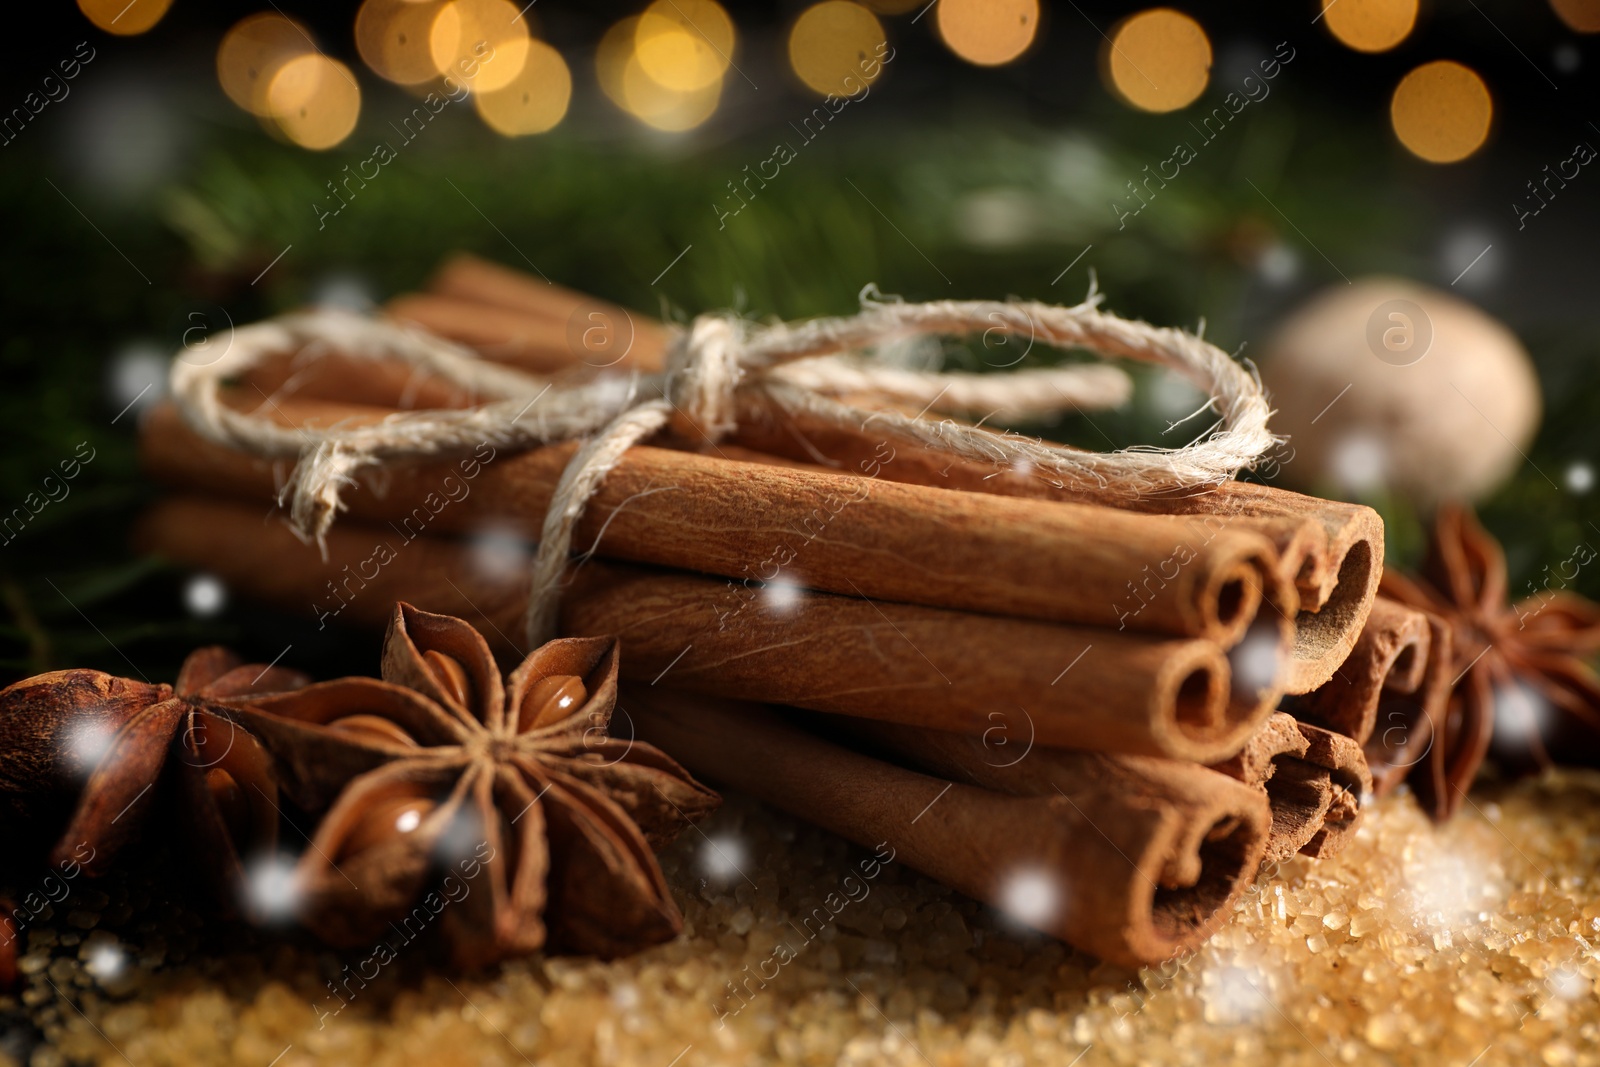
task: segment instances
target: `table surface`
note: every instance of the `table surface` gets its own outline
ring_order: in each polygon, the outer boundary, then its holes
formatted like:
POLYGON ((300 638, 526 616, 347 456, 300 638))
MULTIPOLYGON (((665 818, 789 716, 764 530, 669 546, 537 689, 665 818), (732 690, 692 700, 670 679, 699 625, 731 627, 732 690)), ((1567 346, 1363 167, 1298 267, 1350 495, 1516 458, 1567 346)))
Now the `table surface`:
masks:
POLYGON ((1220 933, 1193 957, 1136 974, 1101 965, 891 862, 871 882, 843 884, 867 853, 740 796, 663 855, 663 867, 686 916, 685 937, 622 962, 535 958, 469 977, 436 970, 403 954, 369 983, 340 999, 327 984, 364 953, 333 954, 304 941, 233 933, 234 950, 202 948, 219 932, 188 913, 145 902, 135 886, 84 887, 26 934, 21 997, 0 998, 0 1064, 261 1064, 631 1064, 660 1067, 787 1062, 818 1064, 1305 1064, 1600 1064, 1600 776, 1567 772, 1513 785, 1480 787, 1450 825, 1433 827, 1405 795, 1378 802, 1344 855, 1322 862, 1298 858, 1249 889, 1220 933), (828 924, 799 924, 833 892, 837 913, 828 924), (26 1014, 47 1038, 30 1049, 18 1026, 26 1014))

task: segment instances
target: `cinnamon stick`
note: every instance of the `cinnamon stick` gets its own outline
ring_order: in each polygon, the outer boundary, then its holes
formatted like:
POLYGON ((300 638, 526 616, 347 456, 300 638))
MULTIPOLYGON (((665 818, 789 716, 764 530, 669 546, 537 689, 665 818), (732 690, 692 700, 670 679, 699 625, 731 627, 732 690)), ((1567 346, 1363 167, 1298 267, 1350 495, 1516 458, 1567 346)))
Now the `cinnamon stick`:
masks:
MULTIPOLYGON (((661 323, 618 306, 517 272, 467 254, 448 259, 430 282, 433 293, 405 294, 392 299, 385 310, 391 318, 477 349, 484 358, 543 374, 579 371, 660 370, 668 337, 661 323)), ((292 354, 249 368, 242 380, 263 397, 283 393, 343 402, 406 409, 468 407, 479 399, 449 382, 414 369, 383 361, 356 358, 335 352, 305 361, 292 354)))
POLYGON ((1357 827, 1363 806, 1372 794, 1372 781, 1369 768, 1361 747, 1344 735, 1301 722, 1299 728, 1310 744, 1304 761, 1328 771, 1330 791, 1329 802, 1322 825, 1300 852, 1315 858, 1328 858, 1343 850, 1357 827))
POLYGON ((1377 726, 1381 694, 1386 690, 1401 694, 1415 693, 1420 687, 1428 661, 1431 638, 1430 623, 1424 614, 1383 597, 1377 597, 1351 654, 1333 677, 1313 692, 1287 700, 1284 707, 1298 718, 1332 729, 1354 739, 1359 744, 1367 744, 1377 726))
POLYGON ((398 601, 407 601, 427 611, 463 618, 487 637, 499 657, 516 661, 525 656, 519 624, 526 602, 526 583, 519 577, 508 580, 474 565, 470 549, 457 541, 420 536, 410 539, 390 528, 339 522, 330 532, 325 559, 314 545, 299 540, 277 508, 201 497, 173 497, 156 502, 136 523, 133 538, 135 549, 213 573, 238 593, 319 623, 319 630, 335 623, 381 629, 398 601))
MULTIPOLYGON (((588 354, 578 348, 566 322, 541 320, 487 305, 475 304, 452 298, 421 294, 408 294, 392 299, 384 309, 389 316, 403 323, 420 326, 432 333, 475 347, 486 359, 518 365, 528 370, 542 373, 567 369, 588 354)), ((585 328, 580 324, 572 332, 577 338, 582 336, 585 328)), ((624 355, 617 363, 626 362, 624 355)))
POLYGON ((1229 758, 1210 764, 1211 769, 1250 786, 1261 788, 1273 777, 1282 759, 1304 757, 1309 743, 1298 728, 1297 720, 1285 713, 1275 712, 1258 729, 1238 752, 1229 758))
MULTIPOLYGON (((1058 486, 1042 473, 1019 474, 1002 465, 986 465, 929 451, 906 455, 907 462, 894 476, 918 484, 1044 500, 1097 503, 1150 513, 1217 516, 1230 519, 1268 535, 1280 549, 1288 576, 1300 588, 1303 609, 1316 612, 1328 605, 1342 585, 1339 574, 1345 556, 1361 542, 1381 549, 1382 525, 1369 507, 1311 497, 1255 483, 1227 482, 1202 492, 1131 497, 1110 487, 1103 491, 1058 486)), ((760 421, 741 426, 734 441, 753 452, 816 462, 821 458, 847 468, 866 445, 858 431, 791 418, 784 421, 760 421)))
POLYGON ((1236 814, 1211 825, 1212 839, 1194 846, 1195 813, 1162 796, 1142 796, 1086 782, 1076 795, 1017 796, 922 775, 826 742, 759 709, 634 688, 622 697, 645 737, 666 749, 698 775, 736 787, 867 847, 892 847, 895 859, 1116 965, 1136 967, 1173 957, 1202 943, 1220 925, 1231 903, 1254 876, 1262 844, 1264 812, 1235 795, 1236 814))
MULTIPOLYGON (((1287 639, 1293 592, 1276 577, 1276 554, 1264 537, 1244 530, 1214 529, 1202 521, 962 493, 641 446, 629 451, 588 506, 576 540, 607 558, 718 574, 755 584, 776 580, 835 593, 1141 632, 1201 637, 1235 645, 1270 600, 1266 617, 1287 639)), ((473 459, 404 466, 367 474, 345 500, 353 516, 406 529, 471 533, 493 526, 510 528, 535 541, 575 442, 498 456, 492 448, 473 459)), ((211 443, 185 426, 174 407, 153 410, 140 431, 144 469, 169 485, 275 500, 285 468, 211 443)), ((373 421, 386 413, 363 407, 283 397, 262 413, 304 428, 373 421)), ((886 446, 875 466, 893 464, 894 450, 886 446)))
POLYGON ((288 396, 324 398, 352 405, 365 405, 388 409, 431 409, 468 407, 481 401, 473 393, 439 377, 396 362, 360 358, 332 351, 308 360, 293 352, 264 360, 241 375, 241 386, 232 401, 237 408, 268 410, 288 396))
POLYGON ((1294 719, 1281 711, 1271 716, 1235 757, 1211 765, 1213 769, 1263 792, 1269 803, 1273 822, 1262 862, 1280 862, 1300 853, 1319 858, 1331 857, 1344 848, 1360 817, 1364 798, 1372 791, 1372 780, 1361 748, 1347 737, 1294 719))
POLYGON ((1013 755, 1018 740, 962 735, 905 725, 829 716, 829 725, 850 737, 886 751, 893 758, 935 776, 1019 796, 1064 796, 1076 802, 1083 795, 1137 803, 1150 800, 1180 813, 1182 829, 1156 881, 1163 890, 1196 885, 1207 877, 1238 877, 1228 861, 1220 872, 1212 869, 1215 843, 1227 840, 1229 855, 1237 845, 1233 836, 1240 832, 1265 848, 1272 814, 1260 791, 1201 765, 1161 758, 1074 751, 1031 745, 1013 755))
MULTIPOLYGON (((1025 708, 1041 738, 1055 744, 1206 760, 1231 754, 1270 711, 1271 691, 1254 698, 1230 694, 1230 665, 1217 644, 1197 639, 1162 639, 814 593, 796 593, 791 601, 760 597, 723 579, 590 562, 563 596, 562 631, 572 635, 615 634, 624 641, 623 676, 721 694, 978 732, 992 725, 991 711, 1025 708)), ((395 600, 468 618, 500 638, 501 652, 514 652, 527 591, 522 580, 483 571, 469 545, 420 535, 410 541, 392 529, 344 521, 329 531, 327 562, 269 514, 247 504, 179 497, 157 504, 139 524, 141 546, 214 573, 240 591, 317 618, 381 625, 395 600)))
POLYGON ((557 370, 570 365, 652 371, 662 368, 667 333, 657 321, 612 304, 464 253, 447 260, 429 282, 430 293, 405 294, 390 301, 385 310, 392 318, 422 326, 437 335, 479 348, 486 357, 540 371, 557 370))
POLYGON ((1454 657, 1454 636, 1448 622, 1436 615, 1423 613, 1428 622, 1429 636, 1423 673, 1415 685, 1408 685, 1411 673, 1391 672, 1379 697, 1375 729, 1364 747, 1373 772, 1375 793, 1382 795, 1394 791, 1402 781, 1409 780, 1420 804, 1436 819, 1447 818, 1459 804, 1461 784, 1449 781, 1449 762, 1443 740, 1451 687, 1457 673, 1454 657))
POLYGON ((607 301, 539 279, 470 254, 454 254, 442 264, 426 286, 430 292, 564 324, 578 320, 588 329, 609 330, 614 336, 602 340, 597 334, 579 346, 587 356, 593 356, 597 347, 624 342, 631 325, 634 336, 629 358, 621 365, 633 370, 654 371, 661 370, 667 337, 665 326, 649 316, 630 311, 607 301))
POLYGON ((813 593, 761 597, 692 576, 593 562, 581 569, 563 599, 561 630, 576 636, 615 634, 625 646, 624 677, 666 680, 676 688, 970 733, 982 733, 994 725, 996 713, 1029 717, 1041 744, 1205 760, 1231 754, 1271 711, 1257 695, 1231 695, 1232 668, 1216 644, 1196 639, 1161 639, 813 593))

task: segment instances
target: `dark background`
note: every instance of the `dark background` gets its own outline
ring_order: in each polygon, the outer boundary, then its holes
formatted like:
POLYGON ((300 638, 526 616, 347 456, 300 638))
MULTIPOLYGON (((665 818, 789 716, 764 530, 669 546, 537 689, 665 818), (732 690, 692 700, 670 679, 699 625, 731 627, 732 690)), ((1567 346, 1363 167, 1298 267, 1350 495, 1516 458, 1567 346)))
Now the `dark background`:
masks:
MULTIPOLYGON (((234 601, 217 617, 195 618, 184 606, 185 574, 129 550, 128 525, 156 491, 139 477, 133 447, 138 410, 118 418, 157 355, 171 354, 192 311, 245 323, 333 293, 379 300, 419 284, 446 253, 463 248, 652 313, 680 318, 720 306, 784 318, 851 311, 865 283, 913 300, 949 296, 1080 300, 1093 267, 1114 311, 1176 326, 1206 321, 1208 337, 1229 351, 1256 343, 1285 311, 1342 275, 1397 273, 1445 288, 1486 244, 1494 247, 1455 290, 1511 325, 1533 353, 1546 394, 1545 424, 1529 456, 1545 472, 1600 461, 1592 424, 1600 410, 1594 244, 1597 202, 1587 170, 1520 233, 1512 203, 1581 139, 1600 145, 1600 42, 1569 31, 1543 2, 1517 0, 1426 3, 1409 39, 1385 55, 1356 54, 1315 24, 1316 3, 1180 5, 1205 27, 1216 53, 1209 88, 1193 108, 1162 116, 1134 112, 1105 90, 1096 70, 1105 30, 1143 5, 1049 4, 1032 50, 1008 68, 978 69, 955 58, 916 13, 880 17, 897 55, 866 99, 850 107, 745 211, 720 229, 713 203, 816 103, 786 69, 784 34, 804 4, 728 5, 741 35, 738 62, 760 89, 730 71, 717 115, 680 136, 650 132, 612 105, 596 86, 591 53, 602 32, 643 4, 536 4, 535 31, 563 53, 574 75, 573 105, 555 132, 512 142, 489 132, 468 107, 450 108, 325 230, 312 210, 342 166, 363 158, 412 98, 362 68, 350 36, 356 4, 281 4, 359 74, 364 102, 357 133, 335 150, 312 153, 282 142, 227 100, 215 80, 215 48, 236 19, 271 6, 179 0, 153 31, 130 39, 100 33, 69 3, 13 11, 0 64, 0 109, 12 108, 84 40, 97 58, 0 153, 0 376, 0 512, 10 511, 85 440, 96 452, 70 489, 0 550, 0 681, 69 664, 168 679, 188 647, 222 640, 264 660, 293 642, 292 662, 320 674, 376 667, 375 637, 317 634, 314 625, 234 601), (1389 132, 1388 97, 1406 71, 1436 57, 1466 62, 1490 84, 1497 112, 1489 143, 1469 161, 1438 167, 1410 156, 1389 132), (1189 113, 1208 110, 1281 40, 1296 50, 1265 101, 1252 105, 1146 211, 1119 233, 1111 199, 1188 133, 1189 113), (651 282, 689 244, 693 250, 658 282, 651 282)), ((1514 588, 1596 533, 1594 497, 1559 488, 1526 466, 1484 506, 1486 521, 1508 543, 1514 588)), ((1402 500, 1377 498, 1390 523, 1392 558, 1414 559, 1423 520, 1402 500)), ((1096 421, 1121 442, 1152 441, 1159 417, 1143 397, 1130 411, 1096 421)), ((1585 571, 1576 585, 1593 596, 1600 584, 1585 571)))

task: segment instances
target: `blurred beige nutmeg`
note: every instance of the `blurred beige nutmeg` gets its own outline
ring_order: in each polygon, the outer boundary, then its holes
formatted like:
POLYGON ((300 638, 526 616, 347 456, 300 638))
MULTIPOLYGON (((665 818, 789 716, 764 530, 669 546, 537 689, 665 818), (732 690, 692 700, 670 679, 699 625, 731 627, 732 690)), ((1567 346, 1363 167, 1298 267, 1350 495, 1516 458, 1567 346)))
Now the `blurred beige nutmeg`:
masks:
POLYGON ((1514 472, 1537 429, 1542 411, 1539 384, 1526 350, 1504 325, 1474 306, 1450 294, 1401 279, 1377 277, 1328 288, 1289 315, 1269 339, 1260 369, 1274 407, 1273 430, 1289 436, 1293 457, 1281 465, 1283 482, 1314 491, 1366 495, 1385 488, 1425 506, 1447 499, 1479 500, 1514 472))

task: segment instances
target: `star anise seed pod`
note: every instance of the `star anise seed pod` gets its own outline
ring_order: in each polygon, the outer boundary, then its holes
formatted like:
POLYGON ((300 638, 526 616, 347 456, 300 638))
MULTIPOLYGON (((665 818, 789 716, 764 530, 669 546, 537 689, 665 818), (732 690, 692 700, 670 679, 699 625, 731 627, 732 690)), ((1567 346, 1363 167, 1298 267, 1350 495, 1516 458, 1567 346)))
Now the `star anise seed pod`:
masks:
POLYGON ((675 937, 683 924, 651 849, 715 808, 720 799, 657 749, 610 736, 608 728, 617 695, 617 642, 610 638, 556 640, 536 649, 503 681, 485 640, 465 621, 399 604, 385 640, 381 679, 347 678, 252 702, 241 714, 279 759, 290 796, 313 811, 333 800, 297 870, 302 921, 334 945, 370 945, 416 915, 436 916, 458 966, 479 966, 546 947, 612 958, 675 937), (450 872, 467 888, 446 906, 431 889, 450 872))
POLYGON ((1433 747, 1413 778, 1415 789, 1437 818, 1447 818, 1458 807, 1490 748, 1499 715, 1502 742, 1496 745, 1496 758, 1515 770, 1553 764, 1553 755, 1569 762, 1593 762, 1600 753, 1600 679, 1583 659, 1600 648, 1600 605, 1563 589, 1509 602, 1504 551, 1466 506, 1444 505, 1437 514, 1422 576, 1414 579, 1386 568, 1381 583, 1382 594, 1448 620, 1454 640, 1453 686, 1442 723, 1436 728, 1433 747), (1554 710, 1548 718, 1530 701, 1512 698, 1521 685, 1554 710))
MULTIPOLYGON (((257 664, 242 664, 238 656, 218 646, 192 652, 184 661, 175 686, 147 686, 101 675, 93 688, 144 702, 115 735, 88 779, 68 827, 59 839, 52 862, 62 864, 88 853, 82 868, 91 876, 104 873, 117 854, 143 829, 165 785, 177 791, 176 808, 198 871, 227 913, 242 899, 244 859, 275 847, 278 825, 278 789, 269 754, 234 718, 228 702, 303 686, 309 680, 299 672, 257 664)), ((75 696, 80 690, 47 686, 44 693, 74 698, 75 714, 93 714, 98 706, 75 696)))
POLYGON ((112 736, 138 712, 173 695, 171 687, 126 679, 91 670, 63 670, 18 681, 0 694, 0 833, 7 841, 7 852, 21 857, 44 852, 64 827, 81 790, 112 736))

